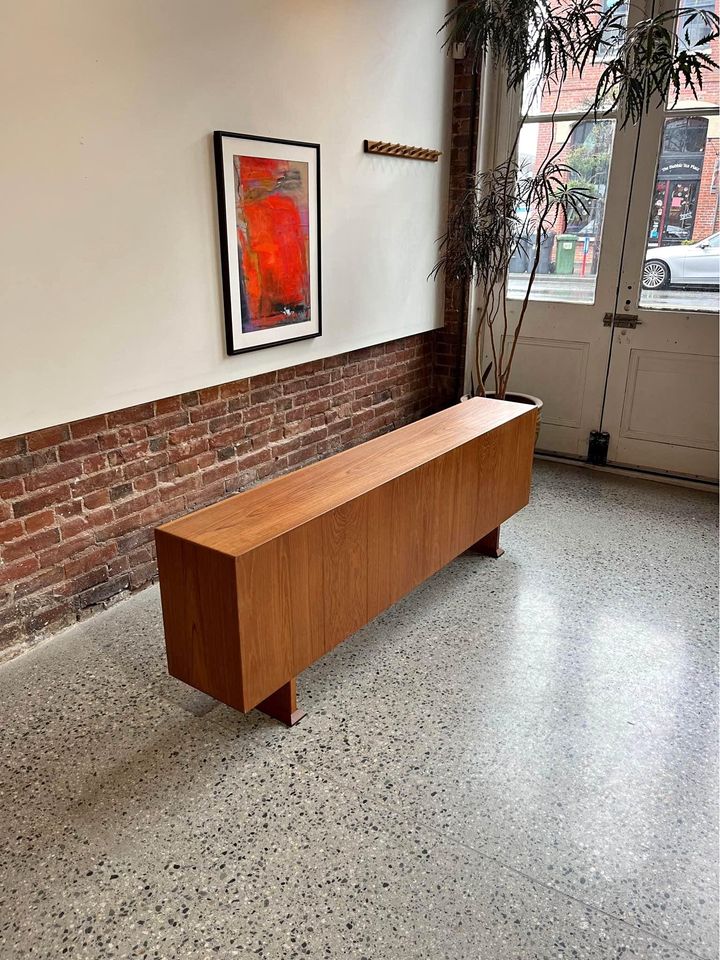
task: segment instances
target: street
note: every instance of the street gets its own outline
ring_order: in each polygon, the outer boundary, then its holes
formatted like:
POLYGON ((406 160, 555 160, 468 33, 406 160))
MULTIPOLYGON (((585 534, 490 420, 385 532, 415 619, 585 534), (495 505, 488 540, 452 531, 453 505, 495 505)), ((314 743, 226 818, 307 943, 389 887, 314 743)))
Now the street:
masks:
MULTIPOLYGON (((649 308, 719 312, 720 308, 720 291, 716 289, 684 288, 669 288, 655 291, 642 290, 640 306, 649 308)), ((536 276, 531 299, 536 300, 587 303, 594 303, 594 277, 560 276, 553 274, 536 276)), ((519 299, 523 297, 527 284, 528 274, 509 274, 508 294, 511 299, 519 299)))

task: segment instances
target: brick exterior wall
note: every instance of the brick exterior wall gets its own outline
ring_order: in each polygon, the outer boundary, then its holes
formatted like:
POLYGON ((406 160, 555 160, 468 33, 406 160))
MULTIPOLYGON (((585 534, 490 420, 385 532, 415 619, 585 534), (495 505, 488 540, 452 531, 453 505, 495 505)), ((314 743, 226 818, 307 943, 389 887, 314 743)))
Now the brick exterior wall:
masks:
MULTIPOLYGON (((157 578, 153 532, 156 525, 242 490, 259 481, 302 466, 428 414, 459 399, 463 384, 466 292, 448 284, 445 294, 445 328, 268 374, 163 399, 0 441, 0 660, 13 656, 29 645, 151 583, 157 578)), ((463 61, 455 62, 450 169, 450 203, 466 182, 468 164, 474 163, 474 77, 463 61)))
MULTIPOLYGON (((477 87, 478 77, 472 71, 471 58, 455 61, 453 90, 449 201, 450 209, 467 187, 468 177, 475 169, 477 146, 477 87)), ((444 328, 436 333, 435 354, 435 387, 438 403, 443 406, 458 401, 464 387, 465 347, 467 324, 467 289, 455 282, 447 282, 445 286, 444 315, 444 328)))
POLYGON ((720 230, 720 195, 718 191, 720 187, 718 173, 718 159, 720 155, 720 140, 716 137, 709 137, 706 144, 694 224, 692 238, 695 243, 720 230))

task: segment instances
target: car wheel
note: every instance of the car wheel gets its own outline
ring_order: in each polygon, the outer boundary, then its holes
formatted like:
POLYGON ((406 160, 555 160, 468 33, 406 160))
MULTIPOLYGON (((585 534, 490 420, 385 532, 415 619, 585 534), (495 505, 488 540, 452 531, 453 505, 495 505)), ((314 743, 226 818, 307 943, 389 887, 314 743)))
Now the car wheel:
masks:
POLYGON ((642 277, 642 287, 649 290, 658 290, 667 287, 670 281, 670 271, 667 265, 663 262, 659 260, 647 260, 644 266, 642 277))

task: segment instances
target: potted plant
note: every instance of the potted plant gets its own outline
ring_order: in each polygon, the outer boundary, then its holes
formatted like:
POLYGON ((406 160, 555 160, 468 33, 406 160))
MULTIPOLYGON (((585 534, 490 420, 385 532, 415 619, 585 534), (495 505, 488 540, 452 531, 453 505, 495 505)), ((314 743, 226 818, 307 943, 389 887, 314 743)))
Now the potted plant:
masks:
POLYGON ((433 275, 443 272, 449 282, 478 285, 482 296, 474 342, 472 394, 543 405, 535 398, 508 391, 516 349, 542 258, 547 252, 559 225, 597 210, 603 199, 567 149, 581 124, 614 114, 619 127, 638 124, 644 113, 668 102, 674 105, 686 89, 697 99, 706 72, 718 68, 707 52, 707 45, 719 35, 720 19, 713 11, 687 7, 641 19, 626 29, 628 4, 620 0, 609 5, 601 0, 460 0, 445 19, 446 46, 462 45, 476 72, 484 65, 496 71, 509 96, 523 99, 507 156, 491 168, 468 178, 467 187, 451 210, 433 275), (539 96, 552 105, 542 118, 554 123, 563 87, 568 78, 581 79, 594 65, 600 68, 593 91, 560 144, 552 143, 534 170, 516 159, 521 130, 539 96), (509 318, 506 301, 509 267, 520 259, 530 275, 515 319, 509 318), (488 344, 491 363, 482 369, 483 345, 488 344), (491 374, 495 389, 486 389, 491 374))

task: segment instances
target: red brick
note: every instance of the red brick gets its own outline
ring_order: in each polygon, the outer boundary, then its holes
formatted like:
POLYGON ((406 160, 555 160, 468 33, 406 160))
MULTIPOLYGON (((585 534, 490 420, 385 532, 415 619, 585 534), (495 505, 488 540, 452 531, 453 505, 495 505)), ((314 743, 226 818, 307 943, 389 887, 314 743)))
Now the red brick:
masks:
POLYGON ((0 544, 8 543, 20 537, 25 535, 25 530, 22 522, 18 520, 9 520, 8 522, 0 523, 0 544))
POLYGON ((114 517, 117 519, 139 513, 140 511, 156 502, 160 499, 160 493, 158 489, 153 490, 117 503, 113 507, 114 517))
POLYGON ((56 519, 54 510, 49 509, 30 516, 24 521, 25 530, 28 534, 32 534, 38 531, 54 524, 56 519))
POLYGON ((169 436, 169 441, 171 445, 181 444, 190 440, 199 438, 208 433, 208 427, 206 423, 197 423, 175 429, 170 431, 169 436))
POLYGON ((23 494, 25 489, 24 482, 21 478, 14 478, 6 481, 0 482, 0 500, 11 500, 15 499, 23 494))
POLYGON ((0 440, 0 459, 8 457, 13 457, 26 454, 28 447, 26 438, 22 436, 18 436, 0 440))
POLYGON ((108 468, 108 463, 107 456, 102 453, 98 453, 88 456, 82 460, 82 472, 87 476, 108 468))
POLYGON ((70 433, 73 439, 79 439, 99 434, 107 431, 107 418, 105 414, 88 418, 69 424, 70 433))
POLYGON ((23 580, 15 584, 14 589, 14 601, 16 602, 26 596, 30 596, 39 592, 48 587, 58 583, 64 579, 63 571, 61 566, 57 565, 48 568, 32 578, 23 580))
POLYGON ((249 402, 249 380, 244 379, 220 385, 220 396, 225 399, 234 398, 245 396, 249 402))
POLYGON ((55 506, 55 512, 58 517, 63 518, 74 517, 82 512, 82 502, 75 500, 70 500, 57 503, 55 506))
POLYGON ((39 430, 29 434, 27 438, 28 450, 32 451, 42 449, 46 447, 55 446, 69 439, 70 433, 68 425, 58 425, 39 430))
POLYGON ((177 479, 170 483, 163 485, 160 489, 160 494, 164 497, 174 497, 189 493, 197 489, 200 485, 200 474, 196 474, 185 477, 181 480, 177 479))
POLYGON ((94 538, 93 534, 89 533, 84 533, 72 539, 61 541, 60 543, 45 550, 37 555, 43 567, 46 567, 63 561, 86 548, 93 542, 94 538))
POLYGON ((32 456, 20 456, 22 457, 8 458, 0 461, 0 481, 8 480, 15 477, 28 476, 31 472, 34 465, 32 456))
POLYGON ((238 436, 242 436, 245 428, 240 417, 236 414, 229 414, 221 417, 217 417, 210 421, 208 425, 210 433, 215 433, 229 429, 236 429, 238 436))
POLYGON ((64 540, 69 540, 86 531, 91 531, 96 528, 104 526, 113 521, 114 515, 111 508, 105 506, 105 508, 93 511, 90 513, 72 517, 65 521, 61 522, 60 527, 61 538, 64 540))
MULTIPOLYGON (((182 495, 178 497, 163 500, 144 511, 140 516, 139 520, 142 527, 152 527, 180 515, 185 512, 185 499, 182 495)), ((153 529, 142 530, 137 532, 145 535, 146 540, 153 539, 153 529)), ((139 540, 132 545, 137 546, 141 541, 139 540)))
POLYGON ((58 454, 60 461, 67 461, 93 453, 97 452, 99 448, 98 440, 92 436, 87 438, 74 440, 61 444, 58 448, 58 454))
POLYGON ((159 418, 154 419, 149 425, 149 434, 152 438, 149 445, 151 451, 155 452, 159 449, 164 449, 167 445, 167 438, 163 435, 172 429, 185 425, 189 423, 189 413, 185 410, 181 409, 159 418))
POLYGON ((31 536, 27 536, 4 545, 1 549, 3 561, 11 562, 31 554, 36 554, 45 548, 59 542, 60 534, 58 529, 43 530, 31 536))
POLYGON ((150 452, 149 442, 146 438, 141 440, 109 451, 107 455, 110 466, 116 466, 133 462, 145 456, 150 452))
POLYGON ((253 386, 251 389, 251 404, 258 404, 270 400, 276 399, 282 395, 282 389, 278 384, 257 389, 253 386))
POLYGON ((217 417, 224 416, 227 412, 227 400, 219 400, 213 403, 205 404, 192 408, 189 415, 191 422, 209 421, 217 417))
POLYGON ((203 486, 208 486, 233 475, 237 472, 237 468, 234 462, 218 464, 203 471, 201 475, 201 481, 203 486))
POLYGON ((269 416, 264 419, 252 422, 247 424, 245 428, 245 434, 248 436, 254 436, 262 433, 270 428, 272 424, 272 420, 269 416))
POLYGON ((115 520, 111 523, 96 530, 95 537, 97 541, 105 541, 117 538, 127 533, 137 527, 138 523, 138 518, 134 514, 115 520))
POLYGON ((242 396, 231 397, 228 401, 228 410, 232 413, 237 413, 249 408, 249 395, 244 395, 242 396))
POLYGON ((108 578, 114 578, 119 574, 127 572, 131 567, 128 556, 120 555, 122 556, 117 556, 108 562, 107 566, 108 578))
POLYGON ((13 513, 16 518, 24 517, 50 506, 61 502, 70 499, 70 488, 68 484, 62 484, 55 487, 48 487, 17 500, 13 504, 13 513))
POLYGON ((187 497, 185 507, 186 511, 194 510, 200 507, 215 503, 224 498, 226 490, 226 481, 222 480, 202 487, 200 491, 187 497))
POLYGON ((216 456, 215 451, 207 451, 199 456, 184 460, 178 463, 177 476, 183 476, 200 471, 216 462, 216 456))
POLYGON ((99 508, 107 506, 110 502, 110 498, 108 489, 104 488, 91 492, 83 498, 82 503, 86 510, 96 510, 99 508))
POLYGON ((108 579, 108 573, 107 568, 103 567, 89 571, 71 580, 66 579, 56 587, 55 592, 61 596, 74 598, 86 589, 103 582, 108 579))
POLYGON ((0 562, 0 585, 13 582, 24 578, 39 570, 41 565, 37 556, 32 555, 11 563, 0 562))
POLYGON ((128 560, 130 567, 132 567, 155 559, 155 546, 154 541, 149 541, 147 544, 139 549, 134 550, 128 554, 128 560))
POLYGON ((112 542, 101 545, 93 546, 80 554, 66 561, 63 566, 64 574, 69 580, 107 564, 117 553, 117 544, 112 542))
POLYGON ((71 462, 67 463, 62 463, 39 470, 34 471, 31 475, 26 478, 25 483, 26 488, 29 492, 41 489, 49 486, 53 486, 63 481, 73 479, 81 474, 82 470, 81 464, 77 462, 71 462))
POLYGON ((152 423, 155 423, 160 416, 180 410, 182 405, 179 396, 171 396, 173 397, 166 398, 156 401, 156 416, 152 423))
POLYGON ((157 484, 157 480, 154 474, 150 473, 138 477, 133 481, 133 485, 136 491, 143 492, 154 488, 157 484))
POLYGON ((238 459, 236 467, 237 471, 240 472, 268 461, 272 459, 270 451, 265 449, 260 451, 250 453, 245 455, 238 459))
POLYGON ((105 490, 116 483, 121 479, 122 473, 120 468, 116 467, 87 476, 73 482, 72 487, 72 493, 74 498, 87 497, 87 494, 100 490, 105 490))
POLYGON ((157 578, 157 564, 153 561, 146 563, 133 568, 130 573, 130 588, 135 589, 157 578))
POLYGON ((150 402, 126 408, 122 410, 113 412, 107 415, 108 424, 110 428, 128 424, 136 424, 154 417, 154 403, 150 402))
POLYGON ((119 445, 123 446, 141 441, 147 438, 149 432, 147 424, 134 424, 122 427, 117 430, 117 437, 119 445))

